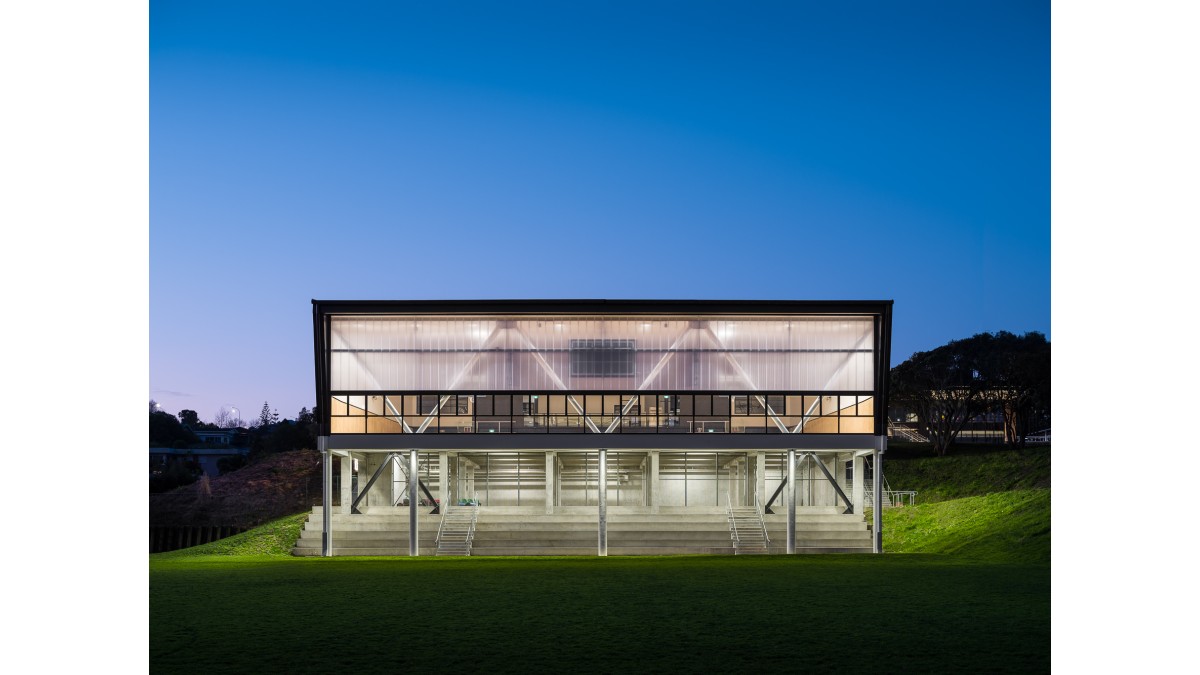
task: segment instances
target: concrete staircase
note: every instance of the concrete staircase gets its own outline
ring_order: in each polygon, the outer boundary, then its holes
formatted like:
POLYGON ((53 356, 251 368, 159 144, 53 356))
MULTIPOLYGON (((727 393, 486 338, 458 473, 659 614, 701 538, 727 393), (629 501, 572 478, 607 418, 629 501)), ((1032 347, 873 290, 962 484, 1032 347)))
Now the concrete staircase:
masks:
MULTIPOLYGON (((598 545, 596 507, 558 507, 554 515, 547 515, 541 507, 480 507, 469 554, 475 556, 556 555, 597 555, 598 545)), ((736 554, 725 508, 660 507, 657 514, 645 507, 621 507, 608 510, 608 554, 617 555, 736 554)), ((333 514, 333 554, 339 556, 408 555, 408 511, 406 507, 370 507, 363 515, 333 514)), ((872 543, 868 526, 861 516, 843 515, 836 508, 808 507, 797 511, 797 553, 870 552, 872 543)), ((292 553, 299 556, 320 556, 321 512, 318 506, 310 516, 292 553)), ((439 515, 420 514, 418 528, 421 555, 436 555, 439 515)), ((786 553, 786 514, 764 516, 771 543, 767 553, 786 553)))
POLYGON ((740 507, 730 507, 728 514, 730 534, 735 548, 735 555, 754 554, 769 554, 767 535, 763 527, 757 507, 751 506, 740 507))
POLYGON ((472 552, 473 538, 475 530, 478 506, 448 506, 440 526, 441 530, 437 539, 436 556, 470 556, 472 552))
MULTIPOLYGON (((843 514, 843 507, 802 507, 797 509, 796 530, 796 553, 870 553, 872 549, 870 526, 861 515, 843 514)), ((770 553, 786 554, 787 513, 778 513, 763 516, 771 542, 770 553)))

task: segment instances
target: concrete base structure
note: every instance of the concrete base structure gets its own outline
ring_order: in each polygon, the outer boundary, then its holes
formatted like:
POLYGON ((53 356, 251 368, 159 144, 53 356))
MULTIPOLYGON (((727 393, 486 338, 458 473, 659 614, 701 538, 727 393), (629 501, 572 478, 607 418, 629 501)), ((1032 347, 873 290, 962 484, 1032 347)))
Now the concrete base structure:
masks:
MULTIPOLYGON (((472 553, 477 556, 550 555, 597 555, 596 513, 585 507, 563 507, 549 516, 536 507, 481 507, 472 553)), ((618 555, 734 554, 724 509, 660 507, 658 514, 645 507, 613 507, 608 510, 607 553, 618 555)), ((333 556, 409 555, 408 508, 383 507, 358 515, 334 514, 333 556)), ((868 525, 861 516, 844 514, 834 507, 798 507, 796 519, 796 553, 871 553, 872 541, 868 525)), ((321 509, 317 506, 306 523, 293 553, 299 556, 321 555, 321 509)), ((419 517, 420 555, 434 555, 440 516, 426 514, 419 517)), ((778 514, 765 516, 772 554, 785 554, 786 515, 778 514)))

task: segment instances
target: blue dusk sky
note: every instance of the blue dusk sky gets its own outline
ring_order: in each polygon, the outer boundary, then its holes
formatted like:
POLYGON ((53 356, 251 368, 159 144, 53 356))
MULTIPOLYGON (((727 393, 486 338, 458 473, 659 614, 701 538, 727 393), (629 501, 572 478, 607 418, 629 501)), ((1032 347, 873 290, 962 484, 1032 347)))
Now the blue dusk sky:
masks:
POLYGON ((268 401, 285 418, 314 405, 310 299, 492 298, 894 299, 893 361, 982 331, 1050 332, 1050 6, 1048 2, 603 2, 275 3, 206 1, 150 3, 150 395, 172 414, 188 407, 209 421, 222 406, 237 406, 248 420, 268 401))

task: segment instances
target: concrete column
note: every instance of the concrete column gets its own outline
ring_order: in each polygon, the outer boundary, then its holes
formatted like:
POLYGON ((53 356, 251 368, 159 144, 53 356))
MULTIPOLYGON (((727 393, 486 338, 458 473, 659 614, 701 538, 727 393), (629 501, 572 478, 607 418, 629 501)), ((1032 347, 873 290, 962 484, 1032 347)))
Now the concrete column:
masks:
POLYGON ((649 499, 648 504, 651 508, 651 513, 658 513, 661 501, 660 482, 660 458, 658 450, 649 450, 650 467, 649 488, 649 499))
POLYGON ((318 438, 318 448, 322 458, 322 556, 328 557, 332 556, 332 533, 331 516, 332 510, 331 506, 332 500, 332 462, 327 445, 328 437, 322 436, 318 438))
POLYGON ((436 497, 440 506, 439 512, 449 506, 449 467, 448 454, 445 450, 438 453, 438 491, 436 497))
POLYGON ((756 485, 758 505, 760 509, 765 507, 766 501, 769 496, 766 489, 766 453, 759 450, 756 454, 756 485))
POLYGON ((863 455, 855 453, 853 457, 851 498, 853 503, 854 514, 862 516, 865 512, 865 506, 864 502, 865 494, 865 486, 864 475, 865 463, 863 455))
POLYGON ((557 460, 555 451, 547 451, 545 457, 545 480, 546 490, 545 511, 547 515, 553 514, 556 503, 555 496, 556 476, 556 466, 557 460))
POLYGON ((607 490, 607 454, 606 449, 599 449, 598 476, 598 556, 607 556, 607 516, 606 512, 607 490))
POLYGON ((418 457, 418 449, 409 449, 409 486, 408 490, 409 500, 409 556, 419 556, 418 515, 419 490, 418 457))
POLYGON ((873 553, 883 553, 882 513, 883 497, 883 455, 886 448, 886 437, 876 437, 876 449, 874 455, 873 470, 873 553))
POLYGON ((341 457, 340 464, 340 512, 344 514, 349 514, 352 501, 353 501, 352 486, 352 471, 354 459, 351 453, 347 452, 345 456, 341 457))

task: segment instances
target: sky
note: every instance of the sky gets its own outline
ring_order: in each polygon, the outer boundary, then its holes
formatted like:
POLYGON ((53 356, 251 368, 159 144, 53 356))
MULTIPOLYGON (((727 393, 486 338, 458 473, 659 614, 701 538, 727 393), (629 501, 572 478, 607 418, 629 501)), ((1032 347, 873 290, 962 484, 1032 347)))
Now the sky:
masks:
POLYGON ((894 299, 893 366, 917 352, 984 331, 1050 332, 1050 7, 1048 2, 608 2, 282 3, 205 1, 150 4, 150 296, 150 396, 171 413, 192 408, 206 421, 232 405, 251 420, 266 401, 286 419, 314 404, 311 299, 643 298, 688 299, 894 299))

